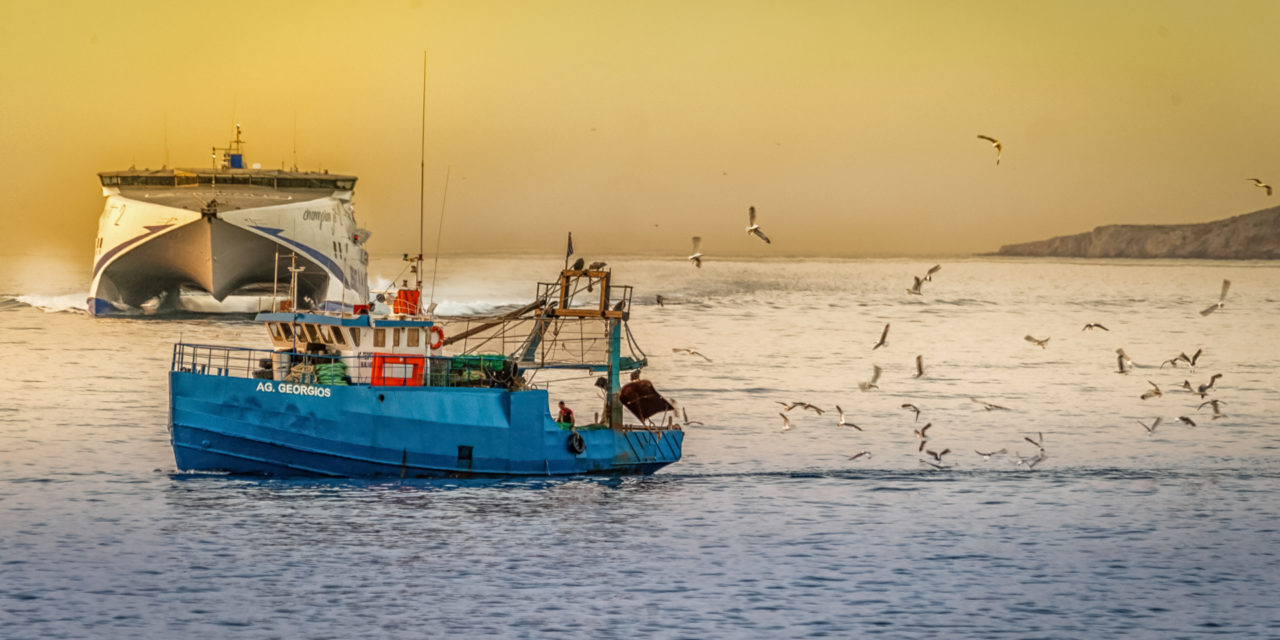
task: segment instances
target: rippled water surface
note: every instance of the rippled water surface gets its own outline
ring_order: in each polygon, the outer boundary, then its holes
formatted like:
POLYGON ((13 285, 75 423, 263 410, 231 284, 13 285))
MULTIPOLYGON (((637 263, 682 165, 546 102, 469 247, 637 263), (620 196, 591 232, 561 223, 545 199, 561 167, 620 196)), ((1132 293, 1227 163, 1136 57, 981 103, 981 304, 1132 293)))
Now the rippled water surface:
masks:
MULTIPOLYGON (((1280 637, 1280 384, 1280 267, 1258 263, 959 260, 947 262, 919 297, 904 290, 933 263, 903 260, 737 262, 708 260, 701 271, 679 261, 614 260, 615 277, 637 287, 632 329, 651 359, 645 375, 705 425, 686 428, 685 459, 648 478, 478 481, 329 481, 211 477, 176 473, 166 431, 166 371, 177 339, 260 347, 266 332, 243 315, 95 320, 69 309, 82 301, 83 274, 53 274, 38 288, 29 275, 0 274, 0 554, 0 638, 713 637, 1091 638, 1280 637), (926 450, 947 450, 944 471, 925 465, 914 430, 931 423, 926 450), (795 428, 783 433, 780 401, 807 401, 828 412, 788 411, 795 428), (1226 277, 1233 282, 1224 309, 1201 318, 1226 277), (1202 349, 1196 368, 1160 366, 1163 360, 1202 349), (1039 453, 1027 439, 1042 440, 1046 457, 1032 469, 1015 461, 1039 453), (1115 373, 1117 347, 1138 363, 1129 374, 1115 373), (1203 384, 1222 373, 1206 399, 1178 387, 1203 384), (875 390, 858 391, 876 364, 884 370, 875 390), (836 427, 836 404, 860 430, 836 427), (913 378, 915 355, 923 355, 926 375, 913 378), (888 322, 888 346, 871 349, 888 322), (1087 322, 1102 322, 1110 331, 1080 331, 1087 322), (671 351, 696 348, 712 362, 671 351), (988 412, 971 397, 1009 408, 988 412), (1154 382, 1164 395, 1140 400, 1154 382), (1220 399, 1219 419, 1202 401, 1220 399), (1164 419, 1152 435, 1138 424, 1164 419), (1051 338, 1043 350, 1023 338, 1051 338), (1008 451, 984 460, 973 451, 1008 451), (920 407, 919 423, 902 403, 920 407)), ((443 260, 437 296, 446 312, 480 312, 529 300, 535 290, 524 274, 556 275, 557 258, 496 257, 443 260)), ((588 414, 598 402, 589 380, 552 380, 552 394, 588 414)))

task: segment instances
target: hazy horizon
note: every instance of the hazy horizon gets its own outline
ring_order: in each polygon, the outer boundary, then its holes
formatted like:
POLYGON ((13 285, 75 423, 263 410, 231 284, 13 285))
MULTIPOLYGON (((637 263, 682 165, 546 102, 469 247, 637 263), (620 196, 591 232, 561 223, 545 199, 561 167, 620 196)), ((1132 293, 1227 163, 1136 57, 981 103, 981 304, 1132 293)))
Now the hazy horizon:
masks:
POLYGON ((989 3, 656 3, 610 6, 579 2, 466 4, 402 2, 353 11, 345 3, 174 5, 157 2, 0 5, 0 146, 0 171, 10 202, 0 217, 0 255, 90 255, 102 198, 96 172, 140 168, 209 166, 209 148, 227 144, 238 121, 245 133, 247 162, 273 168, 298 168, 356 174, 356 218, 372 231, 371 253, 417 252, 423 51, 428 55, 426 99, 425 250, 431 254, 448 171, 442 253, 555 254, 570 230, 581 253, 685 256, 691 235, 702 235, 707 258, 765 256, 901 257, 969 255, 1109 224, 1201 223, 1269 208, 1275 202, 1246 180, 1254 177, 1280 185, 1280 85, 1260 73, 1279 57, 1280 5, 1266 2, 989 3), (772 246, 744 235, 747 206, 756 206, 772 246), (999 167, 992 147, 975 136, 993 135, 1005 145, 999 167))

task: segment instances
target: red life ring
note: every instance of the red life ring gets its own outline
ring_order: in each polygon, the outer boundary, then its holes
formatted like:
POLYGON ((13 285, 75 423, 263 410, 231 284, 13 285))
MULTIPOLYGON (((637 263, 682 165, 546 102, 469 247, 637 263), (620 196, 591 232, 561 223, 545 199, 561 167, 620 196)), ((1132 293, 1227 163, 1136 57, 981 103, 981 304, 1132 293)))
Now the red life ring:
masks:
POLYGON ((428 331, 438 336, 437 340, 429 345, 430 349, 434 350, 442 347, 444 340, 444 331, 437 325, 432 325, 428 331))

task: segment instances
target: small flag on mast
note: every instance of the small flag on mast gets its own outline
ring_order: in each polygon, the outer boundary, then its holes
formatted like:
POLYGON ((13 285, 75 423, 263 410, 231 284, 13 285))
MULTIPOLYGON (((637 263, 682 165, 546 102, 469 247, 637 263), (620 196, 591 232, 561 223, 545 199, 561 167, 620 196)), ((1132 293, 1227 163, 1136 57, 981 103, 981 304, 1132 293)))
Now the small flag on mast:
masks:
POLYGON ((568 238, 567 247, 565 259, 565 267, 567 270, 569 257, 574 253, 572 239, 572 233, 568 232, 568 238))

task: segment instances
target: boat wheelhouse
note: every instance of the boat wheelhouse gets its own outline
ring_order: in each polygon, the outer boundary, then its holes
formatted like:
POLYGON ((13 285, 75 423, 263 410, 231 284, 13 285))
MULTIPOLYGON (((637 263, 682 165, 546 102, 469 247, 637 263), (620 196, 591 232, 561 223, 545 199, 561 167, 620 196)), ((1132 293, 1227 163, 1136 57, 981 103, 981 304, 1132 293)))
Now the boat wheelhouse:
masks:
POLYGON ((392 314, 300 312, 285 300, 258 316, 271 337, 271 349, 175 344, 170 377, 170 425, 176 461, 181 470, 288 475, 423 477, 650 473, 681 458, 683 435, 672 405, 641 378, 622 385, 621 373, 641 369, 647 362, 628 329, 632 287, 613 284, 610 270, 565 269, 556 282, 539 284, 535 302, 497 317, 433 317, 419 313, 419 290, 401 290, 392 301, 392 314), (601 374, 595 384, 604 391, 603 411, 588 424, 562 424, 551 418, 548 390, 538 376, 543 371, 569 369, 601 374), (624 420, 624 407, 634 420, 624 420))

